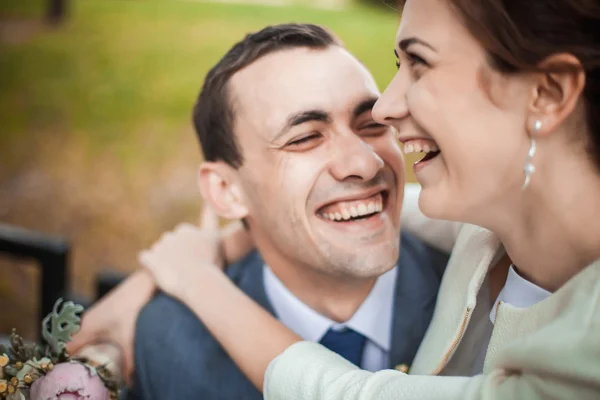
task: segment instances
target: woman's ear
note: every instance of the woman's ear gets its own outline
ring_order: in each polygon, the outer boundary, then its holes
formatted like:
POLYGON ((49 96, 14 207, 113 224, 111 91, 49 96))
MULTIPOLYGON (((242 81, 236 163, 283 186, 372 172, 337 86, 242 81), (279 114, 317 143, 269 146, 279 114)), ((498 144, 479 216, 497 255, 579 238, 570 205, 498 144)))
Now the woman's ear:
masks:
POLYGON ((536 132, 536 136, 548 135, 567 120, 577 108, 585 85, 585 73, 578 59, 574 55, 561 53, 550 56, 539 65, 542 70, 554 70, 559 72, 542 73, 538 74, 539 78, 535 87, 530 107, 531 115, 528 126, 533 127, 538 119, 542 124, 542 128, 536 132))
POLYGON ((241 219, 246 217, 248 213, 248 209, 246 205, 242 190, 238 183, 230 166, 222 162, 204 162, 199 166, 198 179, 199 187, 204 200, 208 202, 214 209, 219 216, 228 219, 241 219))

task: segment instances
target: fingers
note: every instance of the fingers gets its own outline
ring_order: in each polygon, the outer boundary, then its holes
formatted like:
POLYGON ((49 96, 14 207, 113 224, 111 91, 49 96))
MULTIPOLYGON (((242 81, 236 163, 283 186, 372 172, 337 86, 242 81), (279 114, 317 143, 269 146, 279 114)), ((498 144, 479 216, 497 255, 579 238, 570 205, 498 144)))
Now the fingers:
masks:
MULTIPOLYGON (((208 249, 206 250, 213 254, 212 258, 212 262, 221 268, 225 268, 225 252, 221 238, 219 217, 215 211, 208 202, 204 202, 203 208, 201 213, 200 228, 205 234, 212 237, 212 249, 208 249)), ((209 242, 205 239, 206 246, 209 246, 209 242)))
MULTIPOLYGON (((98 340, 99 334, 97 327, 94 326, 94 318, 90 314, 86 314, 86 315, 81 321, 81 327, 79 331, 73 336, 71 341, 67 343, 66 351, 70 354, 74 354, 81 350, 84 347, 88 345, 93 344, 98 340)), ((93 313, 93 308, 86 313, 93 313)))
POLYGON ((223 252, 224 262, 230 264, 238 261, 249 254, 254 249, 255 245, 249 232, 244 227, 241 221, 236 221, 227 225, 222 232, 221 241, 223 252))
POLYGON ((149 251, 143 251, 139 253, 138 258, 138 262, 145 268, 149 271, 152 276, 152 277, 156 284, 157 278, 156 280, 155 272, 153 268, 153 264, 151 254, 149 251))
POLYGON ((202 213, 201 227, 188 224, 180 224, 172 231, 163 234, 160 239, 147 250, 140 253, 138 257, 139 262, 150 272, 156 285, 163 291, 171 295, 176 296, 178 290, 186 288, 188 284, 185 277, 189 278, 196 277, 198 267, 204 267, 223 266, 223 251, 220 240, 219 219, 217 215, 210 206, 204 205, 202 213))
POLYGON ((134 348, 133 337, 129 338, 131 339, 125 341, 125 343, 113 343, 118 349, 118 357, 113 356, 113 360, 118 361, 119 375, 123 380, 127 386, 132 386, 135 371, 134 348))
POLYGON ((133 344, 126 349, 123 349, 122 367, 123 369, 122 376, 125 382, 128 386, 132 386, 135 369, 134 370, 135 365, 134 363, 133 344))
POLYGON ((122 375, 122 353, 121 346, 115 343, 107 342, 103 342, 93 345, 87 346, 76 354, 78 356, 89 360, 93 363, 99 365, 105 365, 112 374, 121 377, 122 375))
POLYGON ((219 221, 219 217, 215 211, 208 203, 209 202, 204 202, 199 223, 199 227, 203 230, 214 232, 219 231, 220 226, 219 221))
POLYGON ((172 263, 167 260, 167 262, 161 261, 160 249, 157 251, 143 251, 139 253, 138 258, 139 263, 149 271, 157 287, 164 292, 168 294, 173 294, 172 292, 171 281, 178 279, 172 276, 173 274, 177 275, 177 270, 171 271, 165 271, 165 265, 172 263))
POLYGON ((226 224, 221 231, 221 235, 222 237, 226 237, 231 235, 235 235, 241 232, 244 233, 245 229, 241 220, 235 220, 226 224))

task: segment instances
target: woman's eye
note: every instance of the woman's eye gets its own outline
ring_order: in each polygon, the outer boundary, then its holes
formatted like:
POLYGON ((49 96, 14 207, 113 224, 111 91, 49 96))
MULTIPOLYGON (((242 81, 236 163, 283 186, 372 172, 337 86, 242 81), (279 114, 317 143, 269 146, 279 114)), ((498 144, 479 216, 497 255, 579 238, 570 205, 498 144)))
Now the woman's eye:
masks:
MULTIPOLYGON (((429 66, 429 64, 421 57, 413 53, 406 53, 407 58, 410 66, 412 68, 418 66, 429 66)), ((399 60, 400 59, 397 59, 395 64, 398 70, 399 69, 400 69, 401 64, 399 60)))
POLYGON ((417 55, 413 53, 407 53, 407 54, 411 67, 418 65, 421 65, 428 66, 428 64, 424 59, 417 55))

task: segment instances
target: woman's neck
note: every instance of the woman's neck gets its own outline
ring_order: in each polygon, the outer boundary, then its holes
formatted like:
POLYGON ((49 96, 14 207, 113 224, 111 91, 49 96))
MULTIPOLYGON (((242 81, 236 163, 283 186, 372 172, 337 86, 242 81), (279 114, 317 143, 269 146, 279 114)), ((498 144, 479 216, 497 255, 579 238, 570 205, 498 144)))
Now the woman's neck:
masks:
POLYGON ((514 265, 518 267, 520 273, 533 283, 549 291, 554 292, 585 267, 600 258, 600 180, 596 171, 592 171, 586 159, 586 169, 580 159, 568 168, 563 162, 560 169, 556 166, 548 167, 532 179, 531 186, 514 198, 510 205, 502 210, 490 220, 489 228, 498 235, 514 265))

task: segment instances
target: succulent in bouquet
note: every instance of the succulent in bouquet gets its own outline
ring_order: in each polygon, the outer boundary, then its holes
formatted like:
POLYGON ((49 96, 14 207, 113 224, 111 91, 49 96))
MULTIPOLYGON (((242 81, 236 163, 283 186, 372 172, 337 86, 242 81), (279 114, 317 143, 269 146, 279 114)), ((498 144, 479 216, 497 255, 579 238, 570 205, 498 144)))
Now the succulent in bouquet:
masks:
POLYGON ((79 357, 71 357, 66 351, 66 345, 71 339, 71 335, 77 332, 80 327, 79 313, 84 310, 82 306, 69 301, 63 303, 61 298, 55 304, 52 312, 42 321, 42 335, 46 344, 28 344, 13 330, 8 348, 0 344, 0 400, 113 400, 118 398, 119 383, 109 370, 106 365, 99 365, 91 360, 79 357))

